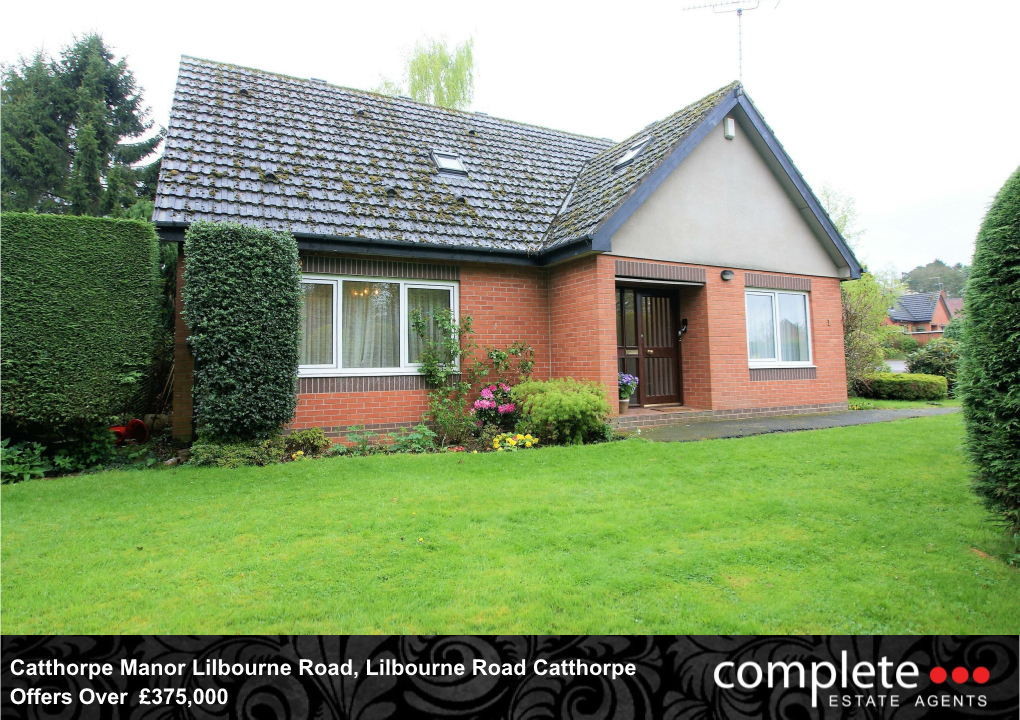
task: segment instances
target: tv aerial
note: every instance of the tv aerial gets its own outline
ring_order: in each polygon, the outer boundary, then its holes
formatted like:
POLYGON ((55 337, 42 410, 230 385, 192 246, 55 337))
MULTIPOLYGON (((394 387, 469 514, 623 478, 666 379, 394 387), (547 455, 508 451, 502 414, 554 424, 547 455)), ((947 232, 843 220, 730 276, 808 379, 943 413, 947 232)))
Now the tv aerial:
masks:
MULTIPOLYGON (((738 65, 739 79, 742 85, 742 17, 744 12, 754 10, 759 7, 761 0, 721 0, 717 2, 711 2, 685 6, 683 11, 711 8, 713 12, 718 14, 735 12, 738 20, 738 65)), ((777 7, 781 0, 777 0, 776 7, 777 7)))

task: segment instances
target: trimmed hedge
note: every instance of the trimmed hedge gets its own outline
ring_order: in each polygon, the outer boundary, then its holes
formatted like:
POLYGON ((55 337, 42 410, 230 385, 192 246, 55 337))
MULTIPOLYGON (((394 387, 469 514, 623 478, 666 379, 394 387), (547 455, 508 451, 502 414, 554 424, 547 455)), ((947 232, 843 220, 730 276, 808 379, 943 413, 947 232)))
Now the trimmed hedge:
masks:
POLYGON ((3 213, 0 252, 2 256, 2 342, 0 397, 5 434, 13 429, 22 434, 55 438, 110 422, 110 416, 132 409, 151 361, 158 318, 158 244, 153 225, 140 221, 74 216, 3 213))
POLYGON ((866 377, 863 396, 879 399, 904 400, 939 400, 947 398, 948 388, 946 377, 933 375, 902 373, 880 373, 866 377))
POLYGON ((296 402, 301 302, 300 275, 297 245, 290 233, 231 223, 198 222, 190 226, 185 236, 184 316, 188 324, 195 361, 193 394, 198 431, 216 441, 244 441, 269 438, 293 418, 296 402))
POLYGON ((998 193, 984 219, 976 241, 974 258, 965 291, 966 322, 963 329, 963 356, 957 393, 961 396, 968 437, 968 449, 975 466, 975 488, 992 511, 998 513, 1015 536, 1020 536, 1020 171, 1019 167, 998 193))

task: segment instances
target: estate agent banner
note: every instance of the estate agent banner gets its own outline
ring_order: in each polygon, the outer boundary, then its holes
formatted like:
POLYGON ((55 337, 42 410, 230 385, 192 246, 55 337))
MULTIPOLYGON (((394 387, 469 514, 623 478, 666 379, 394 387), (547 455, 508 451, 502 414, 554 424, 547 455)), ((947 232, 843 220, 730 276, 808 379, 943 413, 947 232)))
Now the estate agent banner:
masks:
POLYGON ((517 718, 1011 718, 1019 717, 1018 637, 749 636, 741 637, 669 636, 126 636, 32 637, 9 636, 2 639, 2 718, 318 718, 450 717, 517 718))

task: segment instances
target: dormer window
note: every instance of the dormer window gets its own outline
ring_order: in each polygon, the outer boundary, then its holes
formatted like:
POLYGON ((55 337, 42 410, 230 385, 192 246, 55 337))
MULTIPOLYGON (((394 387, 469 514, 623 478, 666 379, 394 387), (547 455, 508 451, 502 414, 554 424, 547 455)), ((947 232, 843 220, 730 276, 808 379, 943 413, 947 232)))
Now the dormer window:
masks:
POLYGON ((432 156, 440 172, 443 173, 457 175, 468 175, 466 168, 458 155, 447 152, 433 151, 432 156))
POLYGON ((651 141, 651 136, 646 136, 639 139, 632 144, 621 158, 614 164, 614 171, 629 164, 642 153, 651 141))

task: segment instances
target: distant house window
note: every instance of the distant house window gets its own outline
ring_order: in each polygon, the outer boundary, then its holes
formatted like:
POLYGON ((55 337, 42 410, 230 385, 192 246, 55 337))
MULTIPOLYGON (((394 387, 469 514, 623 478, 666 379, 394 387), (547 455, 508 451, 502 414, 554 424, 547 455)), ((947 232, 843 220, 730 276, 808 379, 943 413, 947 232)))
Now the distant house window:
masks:
POLYGON ((410 328, 411 311, 418 310, 427 318, 434 318, 439 310, 451 310, 457 318, 457 284, 389 279, 306 275, 302 279, 303 297, 299 370, 300 375, 349 375, 410 374, 417 371, 422 351, 421 340, 410 328))
POLYGON ((618 169, 630 164, 647 146, 651 140, 651 136, 646 136, 638 140, 631 145, 625 153, 614 165, 614 170, 618 169))
POLYGON ((797 365, 811 365, 811 353, 808 294, 799 292, 748 290, 746 294, 746 316, 749 365, 753 367, 797 365))
POLYGON ((467 170, 460 158, 456 154, 437 151, 432 151, 433 158, 440 172, 442 172, 459 175, 468 175, 467 170))

